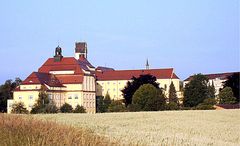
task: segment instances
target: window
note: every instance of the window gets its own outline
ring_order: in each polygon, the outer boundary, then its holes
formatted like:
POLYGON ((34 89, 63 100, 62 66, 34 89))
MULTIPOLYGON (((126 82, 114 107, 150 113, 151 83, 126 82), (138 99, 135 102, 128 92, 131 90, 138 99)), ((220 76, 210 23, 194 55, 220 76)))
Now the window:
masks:
POLYGON ((115 91, 115 88, 112 90, 115 91))
POLYGON ((167 85, 165 83, 164 87, 166 91, 167 88, 167 85))
POLYGON ((110 84, 110 82, 107 82, 107 84, 110 84))
POLYGON ((78 99, 78 95, 76 93, 75 95, 75 99, 78 99))
POLYGON ((68 98, 68 99, 72 99, 72 98, 71 94, 68 98))
POLYGON ((29 100, 32 100, 33 98, 33 96, 31 94, 29 97, 29 100))
POLYGON ((19 96, 20 101, 22 98, 22 96, 19 96))

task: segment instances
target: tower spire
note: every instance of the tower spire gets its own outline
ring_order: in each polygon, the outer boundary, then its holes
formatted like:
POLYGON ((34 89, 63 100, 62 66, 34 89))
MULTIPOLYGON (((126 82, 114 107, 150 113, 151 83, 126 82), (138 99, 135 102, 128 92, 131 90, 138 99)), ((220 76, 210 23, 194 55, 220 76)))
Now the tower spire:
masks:
POLYGON ((147 58, 146 63, 146 68, 148 71, 149 67, 149 63, 147 58))

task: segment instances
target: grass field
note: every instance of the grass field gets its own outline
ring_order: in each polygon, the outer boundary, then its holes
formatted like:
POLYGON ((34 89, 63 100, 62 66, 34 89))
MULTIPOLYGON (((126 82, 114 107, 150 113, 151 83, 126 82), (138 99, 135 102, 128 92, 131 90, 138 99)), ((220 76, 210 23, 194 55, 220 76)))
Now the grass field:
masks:
POLYGON ((96 145, 99 146, 103 146, 120 145, 116 142, 111 142, 106 138, 102 136, 97 135, 90 130, 82 128, 75 128, 70 126, 64 125, 65 126, 55 123, 56 122, 38 120, 28 116, 14 115, 0 114, 0 146, 92 146, 96 145))
POLYGON ((151 112, 127 113, 117 113, 95 114, 65 114, 43 115, 35 115, 35 117, 54 121, 58 123, 70 125, 76 127, 91 129, 95 133, 101 136, 107 136, 111 141, 118 140, 121 144, 132 145, 136 144, 143 145, 212 145, 221 146, 240 145, 240 110, 214 110, 210 111, 173 111, 151 112))

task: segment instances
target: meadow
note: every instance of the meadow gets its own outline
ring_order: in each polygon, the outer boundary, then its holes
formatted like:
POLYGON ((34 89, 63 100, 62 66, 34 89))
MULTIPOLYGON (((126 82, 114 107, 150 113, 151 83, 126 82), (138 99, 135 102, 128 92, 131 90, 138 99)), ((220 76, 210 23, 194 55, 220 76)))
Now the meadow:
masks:
POLYGON ((96 145, 99 146, 103 146, 120 145, 116 142, 114 143, 109 141, 107 138, 94 134, 91 130, 89 130, 82 128, 76 128, 66 125, 62 125, 55 123, 57 122, 45 121, 35 119, 31 116, 19 115, 14 115, 0 114, 0 146, 92 146, 96 145))
POLYGON ((43 115, 36 115, 35 117, 52 121, 63 124, 70 125, 74 127, 91 129, 96 134, 109 138, 110 141, 118 141, 122 145, 182 145, 198 145, 235 146, 240 145, 240 110, 219 110, 199 111, 170 111, 152 112, 120 113, 89 114, 65 114, 43 115))
POLYGON ((235 146, 240 145, 240 110, 222 110, 196 111, 172 111, 150 112, 139 112, 92 114, 58 114, 24 115, 14 115, 0 114, 0 145, 81 145, 87 145, 91 146, 95 145, 99 146, 118 145, 144 145, 183 146, 201 145, 226 146, 235 146))

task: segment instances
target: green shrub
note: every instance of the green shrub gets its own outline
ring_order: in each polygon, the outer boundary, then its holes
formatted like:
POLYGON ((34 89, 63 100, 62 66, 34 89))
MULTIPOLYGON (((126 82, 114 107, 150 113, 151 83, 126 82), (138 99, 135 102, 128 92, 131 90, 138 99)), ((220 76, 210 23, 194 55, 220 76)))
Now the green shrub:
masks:
POLYGON ((73 111, 73 109, 71 105, 67 103, 64 104, 60 107, 60 111, 63 113, 72 113, 73 111))
POLYGON ((26 114, 30 112, 25 108, 24 103, 20 102, 18 103, 14 103, 12 106, 12 108, 11 113, 18 114, 26 114))
POLYGON ((48 104, 45 108, 45 112, 48 113, 58 113, 59 111, 59 110, 55 104, 48 104))
POLYGON ((139 105, 135 104, 129 104, 127 107, 127 111, 132 112, 136 112, 141 111, 141 107, 139 105))
POLYGON ((198 110, 213 110, 216 109, 212 106, 214 105, 212 105, 202 103, 200 104, 195 108, 198 110))
POLYGON ((86 113, 86 111, 84 107, 79 105, 77 105, 73 112, 76 113, 86 113))
POLYGON ((208 98, 204 100, 203 103, 203 104, 208 105, 212 105, 212 106, 216 104, 216 100, 213 98, 208 98))
POLYGON ((180 109, 178 104, 174 102, 171 102, 167 104, 166 107, 167 110, 179 110, 180 109))
POLYGON ((108 111, 111 112, 125 112, 126 110, 126 108, 124 104, 120 101, 112 101, 108 108, 108 111))

